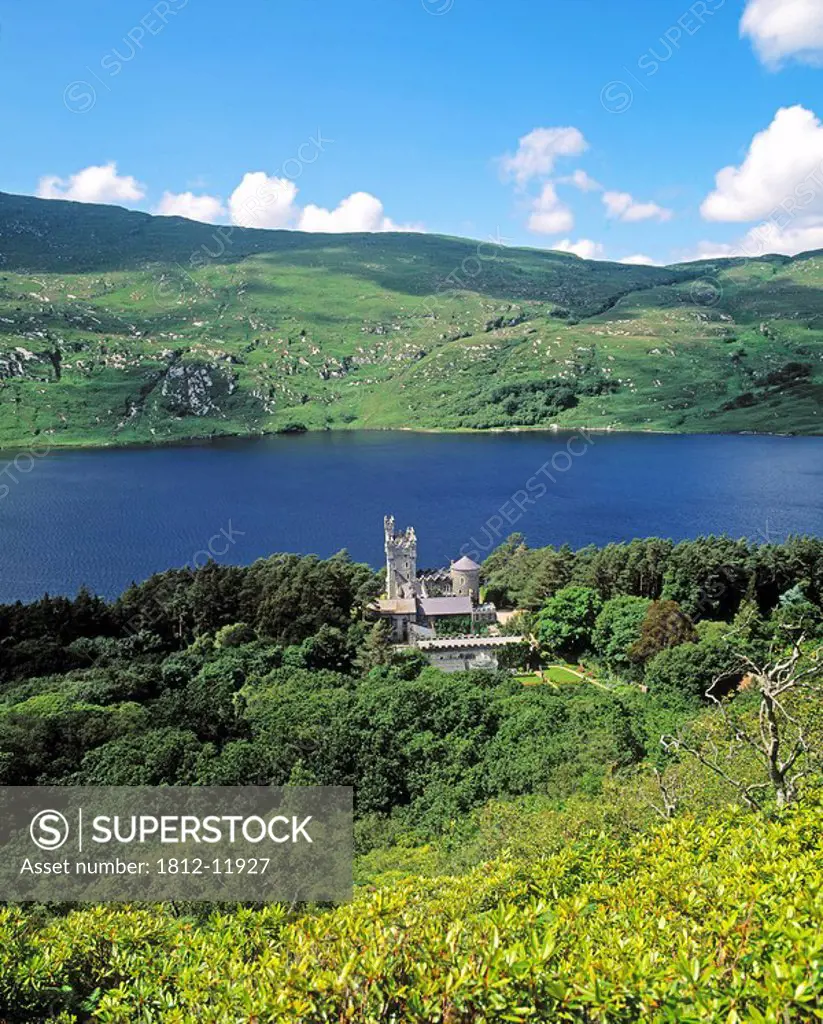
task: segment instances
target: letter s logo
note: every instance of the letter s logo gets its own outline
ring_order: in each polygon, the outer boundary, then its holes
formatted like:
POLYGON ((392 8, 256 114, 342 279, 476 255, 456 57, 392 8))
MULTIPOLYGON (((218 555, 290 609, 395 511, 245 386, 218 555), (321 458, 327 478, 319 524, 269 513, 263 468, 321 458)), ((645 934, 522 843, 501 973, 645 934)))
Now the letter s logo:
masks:
POLYGON ((54 810, 46 810, 38 813, 33 819, 30 826, 30 835, 33 841, 41 850, 48 851, 56 850, 64 845, 69 835, 69 824, 64 815, 54 810))

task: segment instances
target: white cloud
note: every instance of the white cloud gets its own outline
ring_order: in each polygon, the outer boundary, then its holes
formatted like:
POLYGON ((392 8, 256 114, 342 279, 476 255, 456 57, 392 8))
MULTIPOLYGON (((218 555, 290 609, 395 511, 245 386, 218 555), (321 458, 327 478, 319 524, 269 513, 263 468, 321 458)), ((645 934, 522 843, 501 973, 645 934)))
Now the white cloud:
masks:
POLYGON ((102 165, 92 165, 72 174, 67 180, 56 176, 45 176, 40 179, 36 193, 38 197, 48 199, 60 199, 91 203, 129 203, 141 200, 145 195, 145 187, 132 176, 119 176, 115 161, 102 165))
POLYGON ((551 183, 546 183, 543 187, 539 196, 533 201, 532 208, 527 224, 529 230, 536 233, 547 234, 556 234, 571 230, 574 225, 574 217, 570 208, 560 201, 554 187, 551 183))
POLYGON ((655 261, 650 257, 644 254, 634 254, 622 258, 617 262, 630 265, 637 265, 650 266, 655 265, 655 261))
POLYGON ((583 192, 602 191, 603 186, 589 175, 585 170, 577 169, 569 176, 558 179, 560 183, 572 185, 583 192))
POLYGON ((263 172, 251 172, 246 174, 228 201, 232 223, 242 226, 270 228, 296 228, 303 231, 336 233, 349 232, 420 231, 422 226, 397 224, 386 216, 382 202, 376 197, 366 192, 356 192, 343 199, 335 208, 330 210, 313 204, 301 208, 296 202, 298 189, 291 180, 268 176, 263 172))
POLYGON ((632 195, 626 192, 607 191, 603 194, 602 199, 607 211, 607 216, 627 222, 637 222, 652 219, 667 221, 672 218, 672 211, 664 208, 653 202, 642 203, 635 200, 632 195))
MULTIPOLYGON (((200 222, 213 223, 228 218, 233 225, 258 228, 294 228, 314 232, 351 232, 424 231, 421 224, 397 224, 386 215, 381 201, 370 193, 356 192, 343 199, 336 208, 330 210, 312 204, 302 207, 296 203, 298 188, 291 179, 267 175, 264 171, 246 172, 225 205, 219 195, 164 192, 152 212, 159 215, 183 217, 200 222)), ((65 179, 55 176, 44 176, 39 181, 37 195, 41 198, 103 203, 134 203, 145 198, 146 188, 132 177, 118 175, 116 162, 88 167, 65 179)), ((568 230, 564 225, 557 230, 568 230)))
POLYGON ((823 63, 823 4, 818 0, 749 0, 740 24, 741 35, 750 37, 761 60, 770 67, 777 67, 786 57, 795 57, 802 61, 815 64, 823 63))
POLYGON ((733 244, 720 243, 707 240, 703 240, 692 249, 680 253, 677 262, 688 262, 726 258, 742 255, 740 247, 733 244))
POLYGON ((688 262, 726 258, 741 255, 741 250, 733 244, 715 242, 708 240, 701 240, 694 248, 679 252, 677 262, 688 262))
POLYGON ((557 128, 536 128, 519 139, 518 149, 514 155, 508 154, 501 158, 501 166, 504 176, 514 179, 518 185, 522 187, 533 178, 550 174, 553 170, 556 161, 559 157, 577 155, 582 153, 588 148, 588 144, 579 129, 572 127, 559 127, 557 128))
POLYGON ((794 219, 823 209, 823 125, 813 112, 798 105, 778 110, 771 124, 752 139, 747 155, 739 167, 729 166, 717 172, 715 189, 701 204, 702 217, 709 221, 742 222, 764 217, 773 217, 779 220, 794 219))
POLYGON ((231 194, 228 203, 232 223, 239 226, 261 228, 285 228, 291 226, 299 213, 294 203, 298 190, 294 182, 288 179, 269 176, 263 171, 245 173, 240 183, 231 194))
POLYGON ((311 204, 307 205, 302 211, 298 224, 298 229, 309 232, 375 232, 421 230, 417 225, 398 225, 385 215, 383 204, 377 197, 365 192, 356 192, 343 199, 336 208, 331 210, 311 204))
POLYGON ((189 191, 177 194, 166 191, 158 205, 154 208, 153 213, 166 216, 177 216, 197 221, 209 223, 215 223, 226 215, 226 210, 220 198, 206 194, 202 195, 196 195, 189 191))
POLYGON ((772 253, 791 255, 823 248, 823 216, 809 216, 799 219, 793 224, 781 226, 773 221, 764 222, 751 230, 745 237, 742 247, 748 257, 772 253))
POLYGON ((574 243, 569 239, 564 239, 551 245, 553 250, 566 252, 574 254, 584 259, 594 259, 601 258, 604 252, 604 247, 601 243, 586 239, 581 239, 574 243))
MULTIPOLYGON (((312 204, 302 207, 296 203, 298 188, 292 180, 257 171, 245 173, 225 204, 219 196, 186 191, 179 193, 164 191, 160 200, 152 209, 152 213, 164 216, 177 216, 200 222, 217 223, 228 218, 233 225, 258 228, 296 228, 311 232, 344 232, 425 231, 421 224, 398 224, 386 215, 381 201, 370 193, 356 192, 343 199, 336 208, 330 210, 312 204)), ((89 166, 64 179, 54 175, 40 177, 36 193, 39 198, 108 204, 115 203, 135 204, 146 197, 146 187, 131 176, 118 174, 116 162, 89 166)), ((568 230, 564 224, 558 230, 568 230)))
POLYGON ((738 257, 756 258, 770 254, 796 255, 800 253, 823 248, 823 215, 799 217, 795 222, 783 225, 774 220, 767 220, 755 226, 742 237, 731 243, 719 243, 711 241, 702 241, 684 258, 691 260, 738 257))

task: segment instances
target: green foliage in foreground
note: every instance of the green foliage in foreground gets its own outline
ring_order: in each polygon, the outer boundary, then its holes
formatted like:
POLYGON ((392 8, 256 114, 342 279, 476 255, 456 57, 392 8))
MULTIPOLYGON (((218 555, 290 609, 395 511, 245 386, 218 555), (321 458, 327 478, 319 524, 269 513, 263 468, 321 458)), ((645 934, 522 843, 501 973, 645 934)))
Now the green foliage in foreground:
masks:
POLYGON ((46 451, 53 446, 172 442, 190 438, 359 427, 453 429, 578 427, 686 431, 822 432, 823 261, 820 254, 650 267, 581 260, 574 255, 417 233, 325 235, 212 226, 107 207, 0 195, 0 445, 46 451))
POLYGON ((768 821, 730 809, 703 822, 681 818, 626 847, 602 836, 582 841, 536 863, 503 858, 483 864, 464 876, 427 879, 409 877, 360 892, 353 904, 291 921, 280 907, 212 916, 202 927, 154 910, 93 908, 44 923, 16 908, 0 911, 0 1008, 9 1024, 94 1021, 104 1024, 225 1024, 232 1022, 372 1022, 474 1024, 484 1021, 528 1021, 764 1024, 821 1020, 823 1000, 823 833, 820 803, 811 802, 768 821))
POLYGON ((508 671, 443 674, 413 652, 396 652, 364 612, 380 581, 341 552, 327 561, 279 554, 244 568, 216 566, 159 574, 109 603, 87 594, 0 607, 0 781, 4 784, 339 784, 355 786, 356 898, 336 909, 193 905, 68 908, 57 906, 0 909, 0 1024, 396 1024, 509 1022, 790 1024, 823 1019, 823 818, 818 788, 823 778, 823 724, 820 658, 823 542, 808 537, 761 547, 716 537, 675 545, 655 538, 599 549, 531 551, 513 536, 484 565, 491 589, 522 600, 548 647, 581 652, 586 671, 548 670, 548 685, 525 685, 508 671), (717 704, 702 696, 722 678, 717 704))

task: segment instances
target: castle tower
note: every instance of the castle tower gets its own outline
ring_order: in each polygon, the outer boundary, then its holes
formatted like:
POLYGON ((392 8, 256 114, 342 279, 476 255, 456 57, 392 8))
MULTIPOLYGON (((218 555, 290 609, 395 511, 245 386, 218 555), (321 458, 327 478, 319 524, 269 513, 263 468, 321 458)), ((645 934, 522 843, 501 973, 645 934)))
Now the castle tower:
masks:
POLYGON ((454 596, 471 597, 473 604, 478 605, 480 596, 480 575, 481 567, 469 557, 465 556, 450 565, 450 573, 452 584, 452 592, 454 596))
POLYGON ((385 516, 384 521, 385 545, 387 572, 387 595, 389 599, 412 598, 417 595, 417 542, 414 528, 410 527, 400 533, 395 532, 395 521, 393 516, 385 516))

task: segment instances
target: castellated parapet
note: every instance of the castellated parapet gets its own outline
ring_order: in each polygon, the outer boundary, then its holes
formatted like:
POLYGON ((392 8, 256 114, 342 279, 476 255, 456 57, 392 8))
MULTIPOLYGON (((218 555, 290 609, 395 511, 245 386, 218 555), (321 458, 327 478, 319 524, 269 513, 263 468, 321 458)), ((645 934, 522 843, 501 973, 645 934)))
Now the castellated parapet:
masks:
POLYGON ((409 527, 403 532, 395 532, 395 520, 393 516, 385 516, 384 521, 385 546, 387 573, 387 595, 389 599, 414 599, 417 595, 417 538, 413 527, 409 527))
POLYGON ((395 644, 410 645, 420 650, 431 664, 446 672, 463 671, 471 669, 499 669, 499 651, 509 645, 524 643, 521 636, 501 636, 497 623, 497 611, 493 603, 480 603, 480 586, 481 566, 467 556, 451 562, 450 567, 417 576, 417 537, 414 529, 410 527, 400 533, 396 530, 394 517, 388 514, 384 519, 386 566, 386 596, 375 600, 369 607, 370 611, 389 624, 391 638, 395 644))

